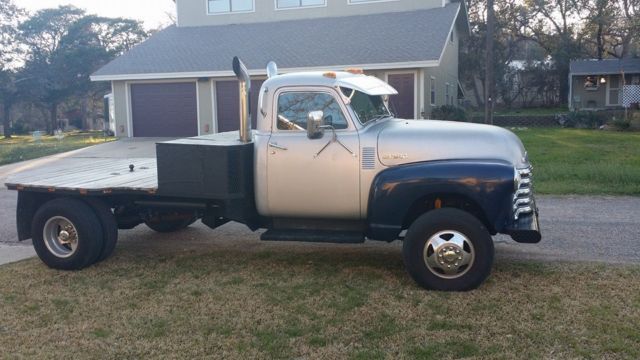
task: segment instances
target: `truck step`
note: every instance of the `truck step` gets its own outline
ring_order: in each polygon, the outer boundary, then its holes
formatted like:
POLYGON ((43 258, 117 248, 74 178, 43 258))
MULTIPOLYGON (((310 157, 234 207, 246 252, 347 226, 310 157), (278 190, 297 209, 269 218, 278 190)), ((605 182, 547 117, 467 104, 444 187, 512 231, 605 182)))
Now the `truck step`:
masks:
POLYGON ((271 229, 261 235, 261 240, 266 241, 288 241, 303 242, 326 243, 363 243, 365 240, 363 234, 359 232, 342 232, 322 230, 310 230, 288 229, 271 229))

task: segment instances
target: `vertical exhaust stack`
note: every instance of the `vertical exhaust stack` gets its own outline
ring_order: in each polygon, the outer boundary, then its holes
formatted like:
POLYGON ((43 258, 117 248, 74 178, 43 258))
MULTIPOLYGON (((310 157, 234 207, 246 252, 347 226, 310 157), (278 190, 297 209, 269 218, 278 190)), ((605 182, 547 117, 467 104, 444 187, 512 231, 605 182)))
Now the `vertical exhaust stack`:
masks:
POLYGON ((249 74, 247 69, 243 62, 238 57, 234 57, 233 62, 233 70, 239 82, 240 115, 240 124, 239 129, 240 137, 240 141, 244 143, 248 143, 252 141, 251 134, 250 98, 251 82, 249 74))

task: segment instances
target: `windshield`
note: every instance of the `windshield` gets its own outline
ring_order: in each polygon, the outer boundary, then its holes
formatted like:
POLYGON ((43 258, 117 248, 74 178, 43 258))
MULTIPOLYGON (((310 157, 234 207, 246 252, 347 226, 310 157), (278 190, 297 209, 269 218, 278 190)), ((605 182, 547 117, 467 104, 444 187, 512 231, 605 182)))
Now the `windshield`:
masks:
POLYGON ((350 105, 357 116, 359 121, 364 125, 370 122, 393 116, 388 109, 384 101, 383 96, 373 96, 353 89, 342 87, 341 89, 344 95, 345 96, 350 99, 350 105))

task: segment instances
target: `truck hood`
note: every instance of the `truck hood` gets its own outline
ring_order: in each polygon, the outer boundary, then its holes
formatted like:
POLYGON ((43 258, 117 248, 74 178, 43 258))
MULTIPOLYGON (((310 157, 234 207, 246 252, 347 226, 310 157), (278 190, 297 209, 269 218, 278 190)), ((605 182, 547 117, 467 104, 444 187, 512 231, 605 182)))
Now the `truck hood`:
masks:
POLYGON ((490 159, 507 161, 517 167, 523 167, 528 161, 525 149, 519 138, 511 132, 500 127, 478 124, 431 120, 408 120, 394 119, 378 124, 381 128, 378 135, 378 155, 381 162, 387 166, 392 166, 410 163, 438 160, 465 159, 490 159))

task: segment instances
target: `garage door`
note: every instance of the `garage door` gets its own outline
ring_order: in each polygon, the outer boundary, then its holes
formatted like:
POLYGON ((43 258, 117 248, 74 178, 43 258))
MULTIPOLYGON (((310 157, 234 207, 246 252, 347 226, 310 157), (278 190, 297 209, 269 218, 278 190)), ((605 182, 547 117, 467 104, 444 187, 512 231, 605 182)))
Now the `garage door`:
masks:
MULTIPOLYGON (((218 132, 234 131, 239 129, 239 89, 237 81, 216 81, 218 132)), ((252 80, 251 97, 250 102, 251 106, 252 128, 255 129, 257 125, 257 105, 260 88, 265 80, 252 80)))
POLYGON ((198 136, 197 104, 196 85, 192 83, 131 84, 131 90, 133 137, 175 137, 198 136))
POLYGON ((415 81, 413 73, 409 73, 405 74, 392 74, 388 75, 388 83, 398 91, 398 95, 390 96, 389 103, 391 110, 398 118, 411 119, 415 118, 414 112, 415 110, 415 81))

